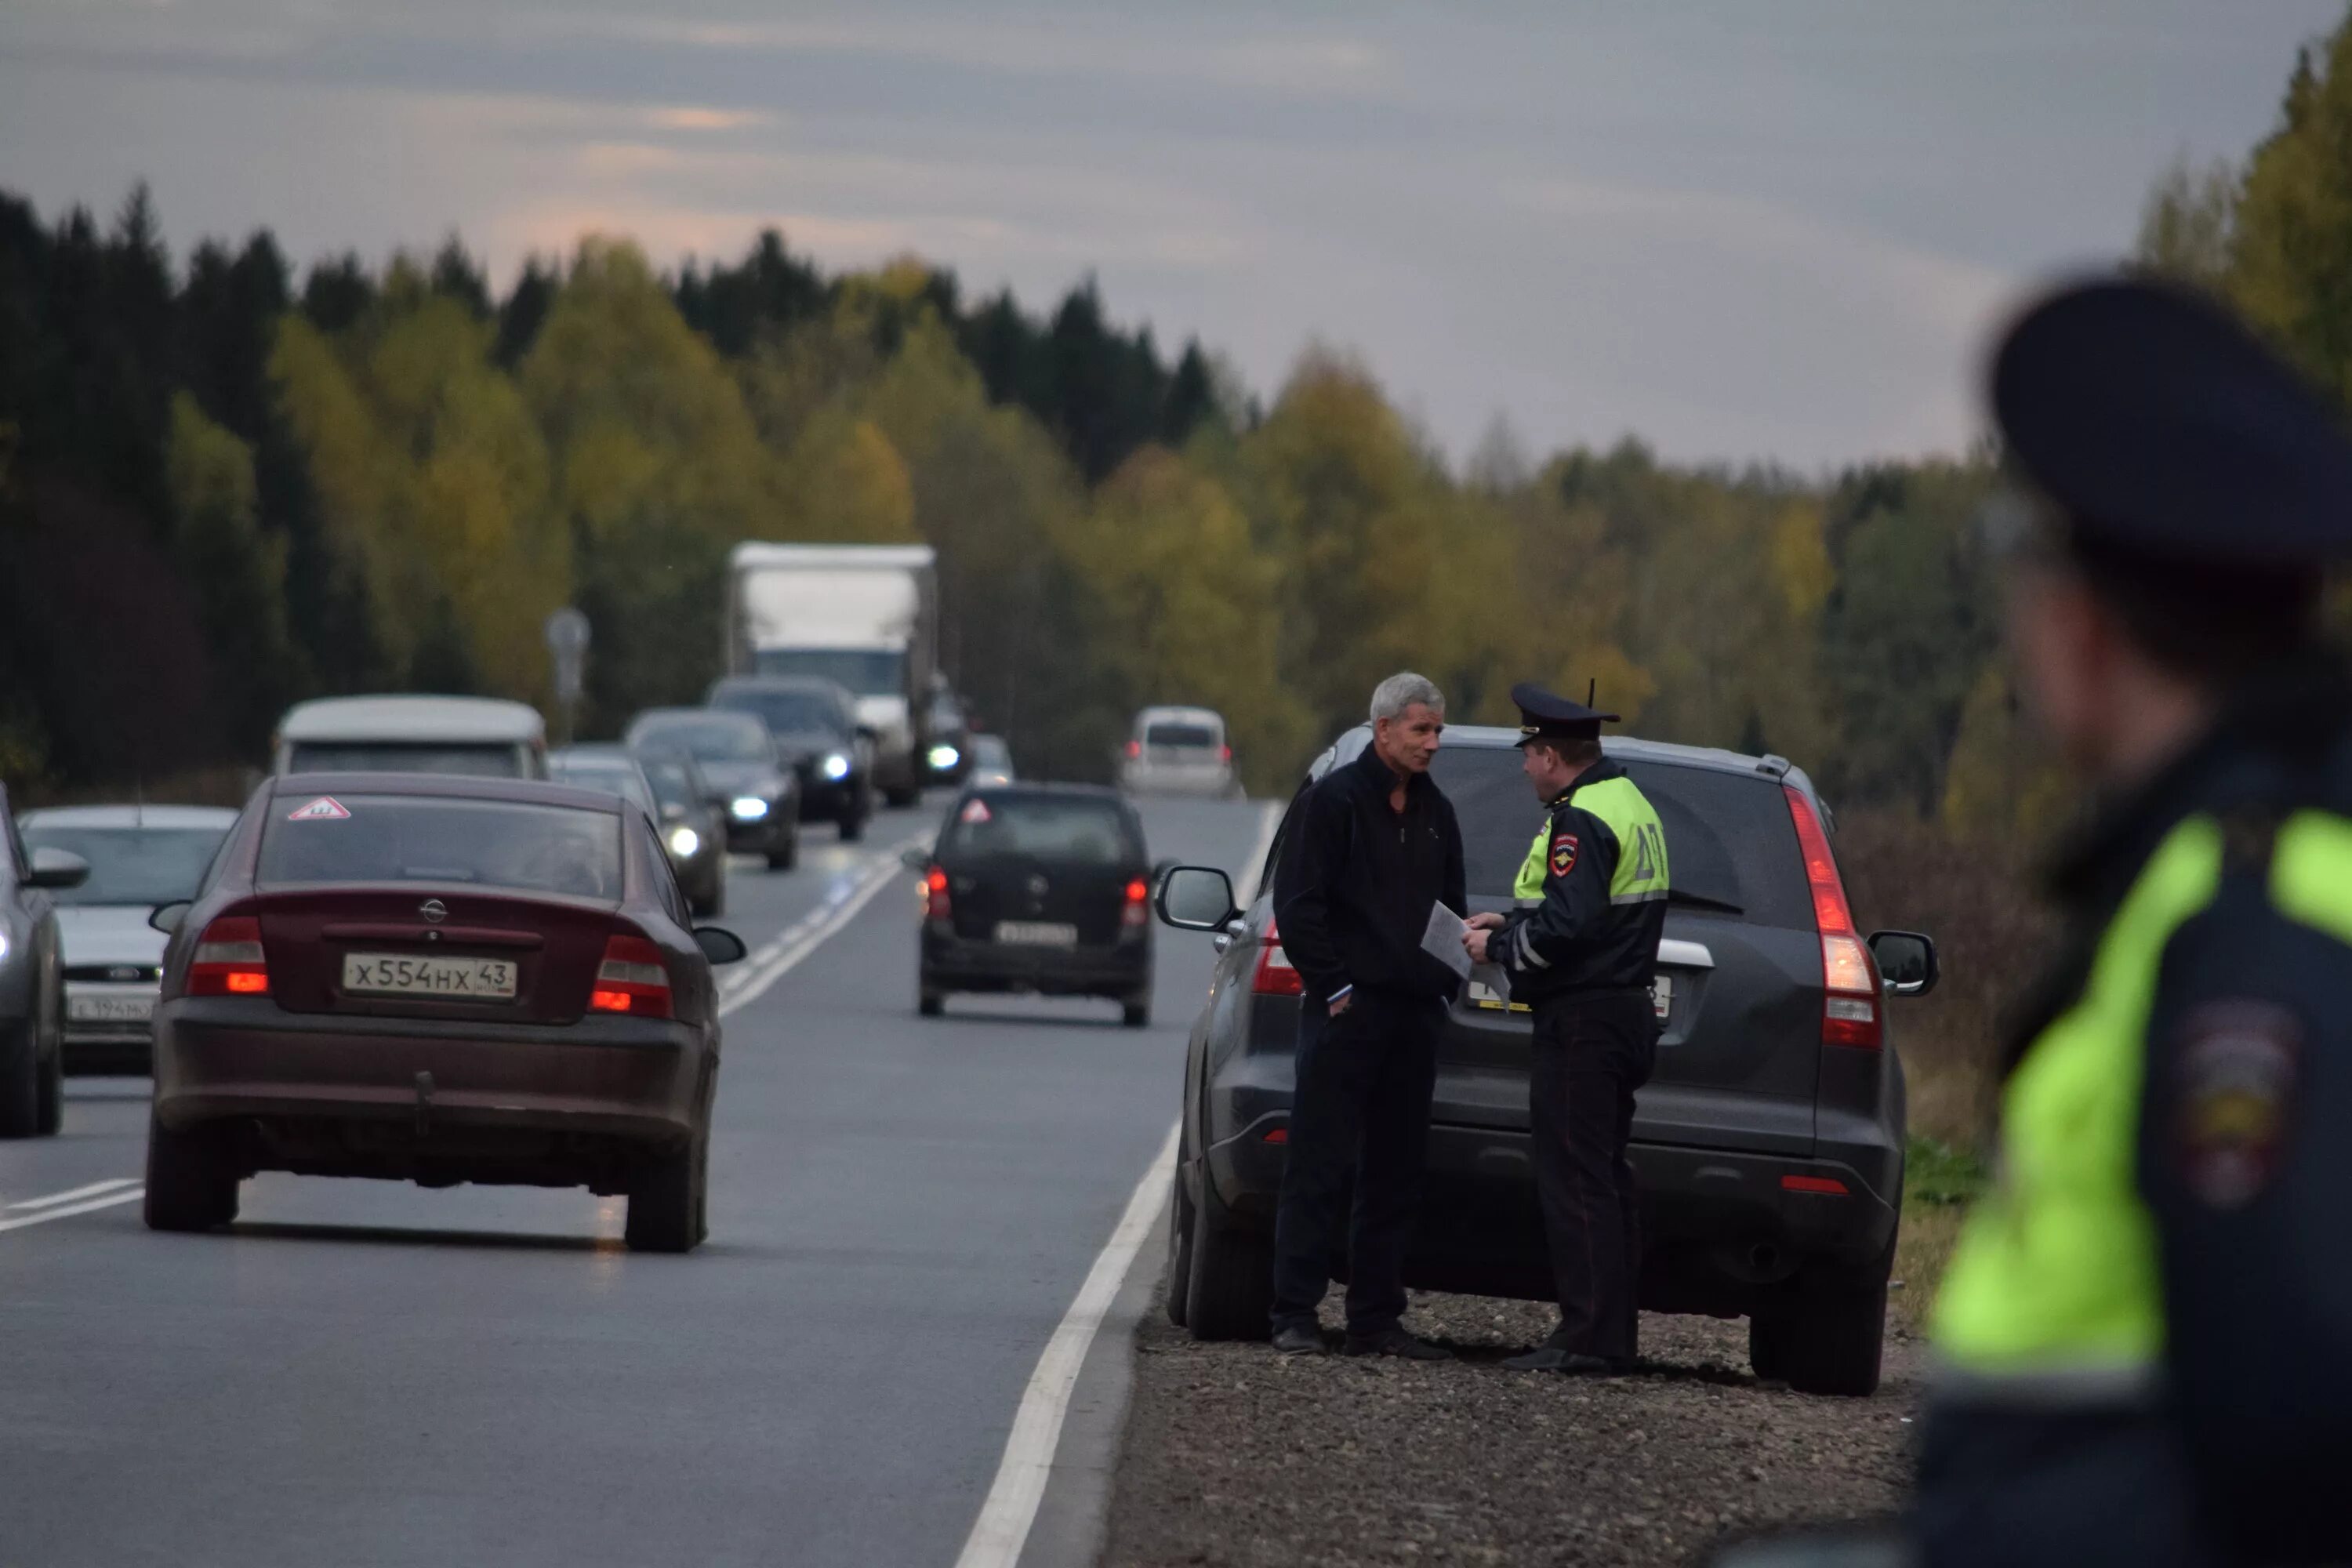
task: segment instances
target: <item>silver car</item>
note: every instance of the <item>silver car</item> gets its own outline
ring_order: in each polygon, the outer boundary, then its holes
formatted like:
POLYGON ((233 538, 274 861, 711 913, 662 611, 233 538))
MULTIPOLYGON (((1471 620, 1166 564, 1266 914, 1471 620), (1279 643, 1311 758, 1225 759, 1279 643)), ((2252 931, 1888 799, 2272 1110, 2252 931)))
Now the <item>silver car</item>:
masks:
POLYGON ((89 868, 79 857, 57 847, 28 848, 10 814, 5 786, 0 786, 0 1139, 56 1134, 62 1121, 62 967, 58 925, 52 900, 54 893, 81 885, 89 868))
POLYGON ((26 814, 19 826, 25 841, 35 855, 69 853, 89 866, 86 881, 53 894, 62 946, 64 1067, 68 1072, 145 1072, 150 1068, 152 1015, 158 994, 165 936, 148 923, 157 906, 194 899, 205 872, 237 814, 230 809, 173 805, 96 805, 40 810, 26 814))

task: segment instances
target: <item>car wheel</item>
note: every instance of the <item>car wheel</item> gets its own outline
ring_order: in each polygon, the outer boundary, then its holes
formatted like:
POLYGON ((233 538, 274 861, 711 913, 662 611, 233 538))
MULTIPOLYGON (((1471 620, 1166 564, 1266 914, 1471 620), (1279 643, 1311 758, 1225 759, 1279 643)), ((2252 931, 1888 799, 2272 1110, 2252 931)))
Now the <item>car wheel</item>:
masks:
POLYGON ((1149 1026, 1150 1019, 1150 1001, 1149 994, 1145 992, 1122 1000, 1122 1023, 1127 1028, 1142 1028, 1149 1026))
POLYGON ((795 866, 797 859, 797 830, 782 848, 770 851, 767 856, 767 866, 772 870, 788 870, 795 866))
POLYGON ((919 788, 897 788, 884 791, 885 802, 892 808, 903 809, 913 806, 919 803, 920 796, 919 788))
POLYGON ((13 1028, 0 1026, 0 1138, 24 1138, 38 1135, 42 1079, 37 1047, 37 1027, 28 1019, 13 1028))
POLYGON ((853 843, 861 840, 864 837, 866 823, 864 816, 854 805, 845 810, 837 820, 839 839, 844 843, 853 843))
POLYGON ((1166 1312, 1171 1322, 1179 1329, 1187 1326, 1190 1282, 1192 1273, 1193 1211, 1186 1193, 1181 1150, 1171 1186, 1167 1270, 1164 1287, 1166 1312))
POLYGON ((1270 1336, 1273 1254, 1271 1237, 1238 1228, 1223 1214, 1214 1194, 1204 1188, 1202 1201, 1192 1226, 1192 1256, 1186 1308, 1187 1326, 1195 1340, 1265 1340, 1270 1336))
POLYGON ((921 1017, 937 1017, 942 1016, 944 1004, 944 994, 926 987, 919 988, 918 1012, 921 1017))
POLYGON ((1798 1393, 1861 1398, 1874 1394, 1880 1381, 1888 1280, 1892 1261, 1892 1244, 1885 1258, 1862 1277, 1847 1276, 1801 1289, 1765 1311, 1750 1316, 1750 1359, 1759 1376, 1781 1377, 1798 1393))
POLYGON ((147 1227, 156 1231, 199 1232, 226 1225, 236 1219, 239 1205, 239 1174, 229 1161, 218 1130, 202 1126, 177 1131, 167 1128, 151 1114, 142 1214, 147 1227))
POLYGON ((40 1074, 40 1088, 37 1135, 47 1136, 55 1135, 61 1130, 63 1114, 64 1068, 62 1039, 48 1055, 40 1074))
POLYGON ((625 1243, 631 1251, 684 1254, 698 1244, 703 1217, 702 1192, 707 1168, 707 1137, 698 1135, 678 1149, 647 1159, 630 1185, 625 1224, 625 1243))

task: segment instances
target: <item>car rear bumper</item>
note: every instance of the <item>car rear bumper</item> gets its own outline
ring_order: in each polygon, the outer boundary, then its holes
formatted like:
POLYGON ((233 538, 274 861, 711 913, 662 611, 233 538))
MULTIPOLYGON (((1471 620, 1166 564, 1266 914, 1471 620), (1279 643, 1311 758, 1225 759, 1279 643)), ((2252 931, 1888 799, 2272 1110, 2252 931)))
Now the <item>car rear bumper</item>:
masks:
POLYGON ((1122 789, 1134 794, 1192 795, 1220 796, 1231 793, 1236 778, 1232 769, 1223 765, 1195 768, 1143 763, 1123 765, 1119 773, 1122 789))
MULTIPOLYGON (((1899 1153, 1889 1170, 1869 1158, 1805 1157, 1636 1142, 1628 1147, 1641 1196, 1644 1267, 1642 1304, 1655 1310, 1737 1314, 1811 1271, 1864 1272, 1884 1258, 1895 1235, 1902 1179, 1899 1153), (1816 1190, 1822 1182, 1836 1182, 1843 1193, 1816 1190)), ((1426 1184, 1405 1282, 1414 1288, 1546 1300, 1553 1290, 1526 1132, 1440 1123, 1430 1130, 1426 1184)), ((1206 1152, 1202 1172, 1225 1210, 1254 1228, 1271 1228, 1286 1147, 1266 1135, 1287 1128, 1285 1113, 1270 1112, 1206 1152)))
MULTIPOLYGON (((286 1013, 265 1000, 183 998, 158 1010, 154 1046, 154 1113, 169 1128, 242 1119, 306 1124, 343 1121, 399 1123, 425 1142, 446 1132, 581 1135, 608 1142, 668 1146, 690 1135, 698 1120, 706 1069, 698 1032, 689 1025, 653 1019, 593 1018, 568 1026, 510 1026, 286 1013)), ((548 1141, 531 1136, 518 1142, 540 1148, 548 1141)))
POLYGON ((932 989, 1031 991, 1045 994, 1123 995, 1150 987, 1152 973, 1150 943, 1145 940, 1105 947, 1045 948, 994 943, 939 935, 927 930, 921 943, 921 984, 932 989))

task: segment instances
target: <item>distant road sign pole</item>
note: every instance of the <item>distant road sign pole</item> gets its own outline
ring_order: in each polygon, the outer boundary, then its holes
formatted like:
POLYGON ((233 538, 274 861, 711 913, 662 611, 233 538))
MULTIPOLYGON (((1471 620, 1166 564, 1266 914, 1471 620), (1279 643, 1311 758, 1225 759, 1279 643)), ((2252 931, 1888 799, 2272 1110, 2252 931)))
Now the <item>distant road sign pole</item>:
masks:
POLYGON ((576 709, 583 689, 584 664, 591 639, 590 620, 576 607, 563 606, 551 613, 545 625, 545 638, 552 658, 556 692, 561 710, 561 744, 569 745, 573 741, 576 709))

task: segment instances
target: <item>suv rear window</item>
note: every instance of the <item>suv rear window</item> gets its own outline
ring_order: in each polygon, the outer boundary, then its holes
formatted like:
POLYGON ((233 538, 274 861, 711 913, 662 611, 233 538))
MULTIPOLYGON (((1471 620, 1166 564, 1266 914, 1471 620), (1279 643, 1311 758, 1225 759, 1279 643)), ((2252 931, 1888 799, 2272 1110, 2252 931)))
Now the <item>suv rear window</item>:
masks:
POLYGON ((1206 725, 1184 723, 1153 723, 1147 728, 1144 738, 1148 744, 1160 747, 1205 749, 1219 745, 1216 731, 1206 725))
MULTIPOLYGON (((1626 770, 1657 811, 1665 833, 1674 894, 1740 913, 1751 923, 1811 930, 1813 921, 1809 886, 1781 786, 1770 779, 1646 761, 1628 761, 1626 770)), ((1515 750, 1466 746, 1440 749, 1431 773, 1454 805, 1463 830, 1468 889, 1475 894, 1507 898, 1543 817, 1515 750)))
POLYGON ((711 698, 710 706, 714 709, 754 714, 763 720, 771 731, 778 734, 810 731, 841 732, 845 720, 836 702, 818 693, 803 691, 722 689, 711 698))
POLYGON ((1145 852, 1140 837, 1120 805, 1113 801, 1013 795, 976 795, 959 806, 941 845, 941 853, 974 857, 1006 855, 1032 857, 1047 860, 1106 866, 1142 861, 1145 852))
POLYGON ((645 721, 631 731, 630 742, 633 746, 651 745, 684 750, 699 762, 770 761, 774 753, 768 729, 756 716, 713 710, 702 715, 688 715, 645 721))
POLYGON ((260 887, 341 882, 451 882, 617 900, 623 889, 618 815, 604 812, 509 802, 411 796, 362 795, 336 797, 345 815, 292 817, 309 809, 297 795, 279 795, 263 836, 256 879, 260 887))
POLYGON ((486 777, 522 777, 525 773, 519 747, 505 743, 413 743, 373 742, 294 742, 290 750, 289 772, 297 773, 320 772, 375 772, 424 773, 486 777))

